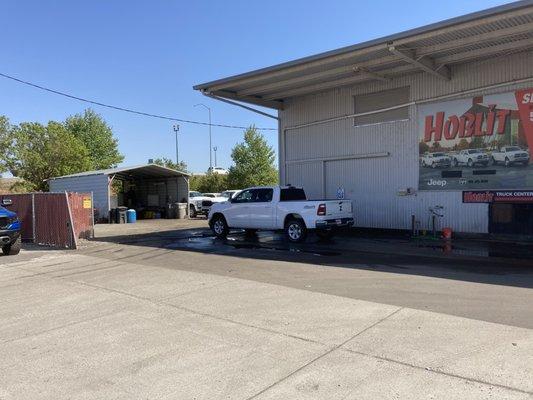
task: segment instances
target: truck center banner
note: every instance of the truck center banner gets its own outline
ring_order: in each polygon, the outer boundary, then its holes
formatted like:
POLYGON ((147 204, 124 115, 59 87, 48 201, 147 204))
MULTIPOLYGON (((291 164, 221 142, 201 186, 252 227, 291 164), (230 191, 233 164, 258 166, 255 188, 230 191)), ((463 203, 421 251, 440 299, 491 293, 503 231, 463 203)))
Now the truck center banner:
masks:
POLYGON ((463 194, 463 203, 533 203, 533 191, 465 191, 463 194))
POLYGON ((516 91, 431 104, 420 105, 418 109, 419 143, 419 190, 462 190, 533 189, 533 165, 530 156, 533 150, 533 88, 516 91))

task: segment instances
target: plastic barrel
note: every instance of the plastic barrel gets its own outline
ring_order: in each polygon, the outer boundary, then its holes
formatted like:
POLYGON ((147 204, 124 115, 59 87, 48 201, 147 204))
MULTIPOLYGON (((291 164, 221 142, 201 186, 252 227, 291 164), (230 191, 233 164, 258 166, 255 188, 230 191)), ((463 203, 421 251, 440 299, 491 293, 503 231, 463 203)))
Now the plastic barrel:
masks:
POLYGON ((136 215, 136 211, 133 209, 128 209, 127 212, 127 223, 135 223, 137 219, 136 215))

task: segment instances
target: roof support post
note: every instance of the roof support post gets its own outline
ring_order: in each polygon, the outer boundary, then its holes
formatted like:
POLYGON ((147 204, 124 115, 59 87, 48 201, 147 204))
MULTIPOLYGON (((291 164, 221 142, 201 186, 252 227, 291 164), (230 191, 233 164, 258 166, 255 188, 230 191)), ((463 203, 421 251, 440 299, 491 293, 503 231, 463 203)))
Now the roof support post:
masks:
POLYGON ((424 71, 437 77, 442 79, 449 80, 451 79, 451 73, 448 67, 444 65, 437 67, 433 59, 428 57, 423 57, 417 58, 415 52, 411 50, 405 49, 400 49, 392 45, 388 47, 389 51, 397 56, 403 60, 419 68, 424 71))

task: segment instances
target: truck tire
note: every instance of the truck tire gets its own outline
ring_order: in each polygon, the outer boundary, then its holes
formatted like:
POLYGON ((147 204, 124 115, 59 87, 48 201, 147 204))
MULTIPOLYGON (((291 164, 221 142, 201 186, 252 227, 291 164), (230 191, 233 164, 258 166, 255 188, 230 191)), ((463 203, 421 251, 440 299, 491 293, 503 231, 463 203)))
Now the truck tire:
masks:
POLYGON ((510 161, 508 157, 505 157, 504 165, 507 167, 510 167, 511 165, 510 161))
POLYGON ((196 209, 195 209, 194 205, 191 204, 190 206, 189 217, 191 218, 195 218, 197 215, 196 209))
POLYGON ((452 163, 453 166, 456 167, 458 166, 458 160, 455 158, 453 158, 452 163))
POLYGON ((257 231, 256 229, 245 229, 245 236, 248 237, 254 237, 256 235, 257 231))
POLYGON ((224 216, 220 215, 215 215, 217 216, 214 216, 211 223, 211 227, 214 234, 219 238, 225 238, 229 232, 229 228, 225 219, 224 216))
POLYGON ((436 163, 434 162, 432 162, 431 167, 433 169, 437 168, 436 167, 436 163))
POLYGON ((8 245, 6 245, 2 247, 2 251, 4 255, 15 255, 19 254, 21 247, 21 240, 20 235, 14 242, 8 245))
POLYGON ((307 229, 303 220, 301 219, 295 218, 288 220, 285 226, 285 232, 287 237, 290 242, 297 243, 304 241, 307 235, 307 229))
POLYGON ((468 159, 467 164, 468 167, 472 167, 474 164, 472 159, 468 159))

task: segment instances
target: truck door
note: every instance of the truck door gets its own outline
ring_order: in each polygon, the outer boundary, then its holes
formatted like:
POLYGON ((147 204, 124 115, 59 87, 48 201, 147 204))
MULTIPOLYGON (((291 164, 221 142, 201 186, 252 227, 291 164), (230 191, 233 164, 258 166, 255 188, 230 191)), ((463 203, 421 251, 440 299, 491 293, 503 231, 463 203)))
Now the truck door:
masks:
POLYGON ((227 220, 228 225, 233 228, 245 228, 249 227, 250 219, 250 204, 252 204, 253 189, 249 189, 241 192, 231 200, 230 206, 224 213, 227 220))
POLYGON ((274 226, 274 217, 273 194, 274 192, 272 188, 260 188, 252 190, 252 201, 249 205, 249 210, 250 216, 249 227, 255 229, 272 229, 274 226))

